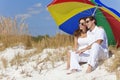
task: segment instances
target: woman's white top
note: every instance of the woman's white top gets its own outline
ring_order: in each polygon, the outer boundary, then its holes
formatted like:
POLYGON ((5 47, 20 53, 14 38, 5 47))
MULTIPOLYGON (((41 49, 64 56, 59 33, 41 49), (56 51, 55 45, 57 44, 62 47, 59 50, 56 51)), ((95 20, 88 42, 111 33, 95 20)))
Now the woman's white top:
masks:
POLYGON ((88 36, 84 37, 83 38, 81 37, 78 38, 78 50, 79 50, 88 46, 89 45, 88 36))

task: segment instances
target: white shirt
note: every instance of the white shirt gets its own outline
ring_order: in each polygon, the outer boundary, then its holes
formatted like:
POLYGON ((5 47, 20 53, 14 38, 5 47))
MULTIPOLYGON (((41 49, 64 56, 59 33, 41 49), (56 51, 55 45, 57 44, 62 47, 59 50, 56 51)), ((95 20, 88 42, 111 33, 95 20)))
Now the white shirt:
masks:
POLYGON ((89 44, 91 44, 96 41, 100 39, 104 40, 103 41, 101 45, 102 48, 107 50, 108 48, 108 42, 106 34, 103 28, 102 28, 95 26, 95 27, 91 32, 90 29, 87 33, 87 34, 89 37, 89 44))
POLYGON ((89 45, 88 36, 87 36, 83 38, 79 37, 78 39, 78 43, 79 47, 78 50, 82 49, 88 46, 89 45))

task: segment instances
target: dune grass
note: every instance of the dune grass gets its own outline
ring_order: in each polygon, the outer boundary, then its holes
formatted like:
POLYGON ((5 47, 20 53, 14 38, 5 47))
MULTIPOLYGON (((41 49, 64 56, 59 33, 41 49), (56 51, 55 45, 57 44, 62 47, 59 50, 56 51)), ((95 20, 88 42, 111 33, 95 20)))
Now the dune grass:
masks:
POLYGON ((106 68, 107 71, 110 72, 115 72, 116 74, 116 79, 119 80, 120 78, 120 48, 116 48, 115 46, 109 46, 110 53, 109 51, 110 55, 110 58, 107 60, 106 60, 104 64, 105 64, 106 68))
POLYGON ((8 47, 19 45, 21 43, 27 47, 27 48, 32 47, 32 45, 30 41, 32 41, 29 39, 31 39, 28 32, 28 25, 24 23, 26 22, 22 19, 18 22, 18 19, 16 18, 13 19, 8 17, 0 17, 0 42, 1 46, 0 44, 0 50, 3 50, 8 47))
MULTIPOLYGON (((9 47, 12 47, 20 45, 25 46, 25 49, 36 48, 37 50, 33 53, 34 52, 25 55, 23 56, 24 55, 19 55, 20 53, 14 57, 10 62, 9 60, 9 63, 8 62, 5 58, 1 58, 2 64, 3 62, 3 67, 6 68, 8 67, 8 64, 11 65, 11 66, 15 65, 20 66, 20 64, 24 62, 29 60, 32 56, 39 55, 39 54, 43 49, 48 48, 54 48, 56 49, 60 47, 72 46, 73 44, 73 37, 69 35, 63 34, 59 34, 61 33, 56 34, 56 36, 49 37, 48 35, 42 36, 38 36, 36 37, 30 36, 28 28, 28 26, 23 19, 19 20, 16 18, 13 19, 8 17, 0 17, 0 49, 1 51, 4 50, 9 47)), ((54 68, 54 63, 59 60, 64 60, 64 58, 62 58, 66 55, 64 54, 59 53, 59 58, 58 56, 57 58, 58 54, 55 56, 51 55, 51 56, 45 58, 45 59, 42 63, 46 64, 46 62, 51 61, 51 64, 54 68)), ((36 62, 38 63, 42 62, 40 61, 36 62)))
MULTIPOLYGON (((4 50, 6 48, 14 46, 21 45, 21 44, 25 46, 27 48, 25 49, 36 48, 37 50, 37 51, 33 53, 28 54, 23 56, 17 55, 16 56, 13 60, 12 58, 11 65, 18 65, 22 63, 23 61, 24 63, 26 59, 27 60, 31 57, 35 55, 38 55, 43 49, 48 48, 52 48, 56 49, 62 47, 73 46, 73 36, 68 35, 64 34, 59 34, 61 33, 56 34, 56 36, 49 37, 48 35, 42 36, 38 36, 36 37, 30 36, 28 28, 28 26, 22 18, 19 22, 18 22, 17 18, 11 19, 13 18, 0 17, 0 50, 4 50)), ((107 70, 111 72, 116 71, 118 75, 119 70, 118 70, 120 67, 120 49, 117 49, 114 47, 109 46, 109 48, 114 55, 115 56, 112 60, 110 65, 107 65, 108 68, 109 69, 107 70)), ((44 59, 46 60, 40 61, 42 60, 38 61, 37 60, 37 65, 38 67, 40 63, 44 63, 43 65, 47 64, 46 63, 46 62, 51 61, 51 64, 54 68, 55 62, 62 60, 65 60, 66 52, 62 53, 64 54, 59 53, 53 56, 54 55, 49 54, 49 56, 44 59)), ((4 64, 3 66, 6 68, 8 63, 6 59, 3 58, 1 59, 4 64)), ((36 68, 36 66, 33 67, 36 68)), ((22 72, 23 74, 23 71, 22 72)))
POLYGON ((113 72, 117 70, 119 67, 120 69, 120 49, 115 48, 117 47, 109 46, 110 52, 111 57, 110 58, 107 63, 108 63, 110 64, 105 64, 108 68, 106 69, 110 72, 113 72))
POLYGON ((46 36, 36 42, 34 40, 33 43, 34 47, 38 47, 36 48, 41 51, 42 50, 46 48, 57 48, 61 47, 72 46, 73 44, 73 37, 69 35, 63 34, 58 33, 58 34, 55 35, 57 36, 49 37, 46 36))

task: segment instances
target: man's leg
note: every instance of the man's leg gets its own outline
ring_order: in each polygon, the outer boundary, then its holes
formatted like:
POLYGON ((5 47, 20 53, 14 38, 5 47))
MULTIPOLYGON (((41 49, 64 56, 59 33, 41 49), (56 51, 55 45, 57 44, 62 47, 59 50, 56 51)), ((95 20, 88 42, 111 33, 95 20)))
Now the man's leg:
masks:
POLYGON ((96 43, 94 43, 91 48, 90 51, 90 56, 88 62, 88 67, 86 71, 88 73, 95 69, 97 67, 98 63, 98 61, 101 57, 101 55, 104 55, 104 51, 100 45, 96 43))
POLYGON ((92 67, 89 63, 86 71, 86 73, 88 73, 92 72, 92 67))

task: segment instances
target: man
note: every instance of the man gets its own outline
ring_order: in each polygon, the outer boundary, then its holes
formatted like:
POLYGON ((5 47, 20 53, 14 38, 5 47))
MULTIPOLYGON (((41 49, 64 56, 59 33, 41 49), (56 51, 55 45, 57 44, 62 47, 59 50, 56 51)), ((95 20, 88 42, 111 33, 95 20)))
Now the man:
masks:
POLYGON ((107 37, 105 32, 103 28, 99 27, 96 26, 96 21, 94 17, 92 16, 88 17, 86 19, 86 24, 89 30, 87 33, 87 36, 89 36, 89 41, 90 45, 83 50, 82 52, 86 50, 89 50, 90 51, 90 55, 87 64, 88 62, 88 67, 86 71, 88 73, 95 69, 97 67, 98 63, 98 61, 102 59, 102 60, 108 58, 108 46, 107 37))

